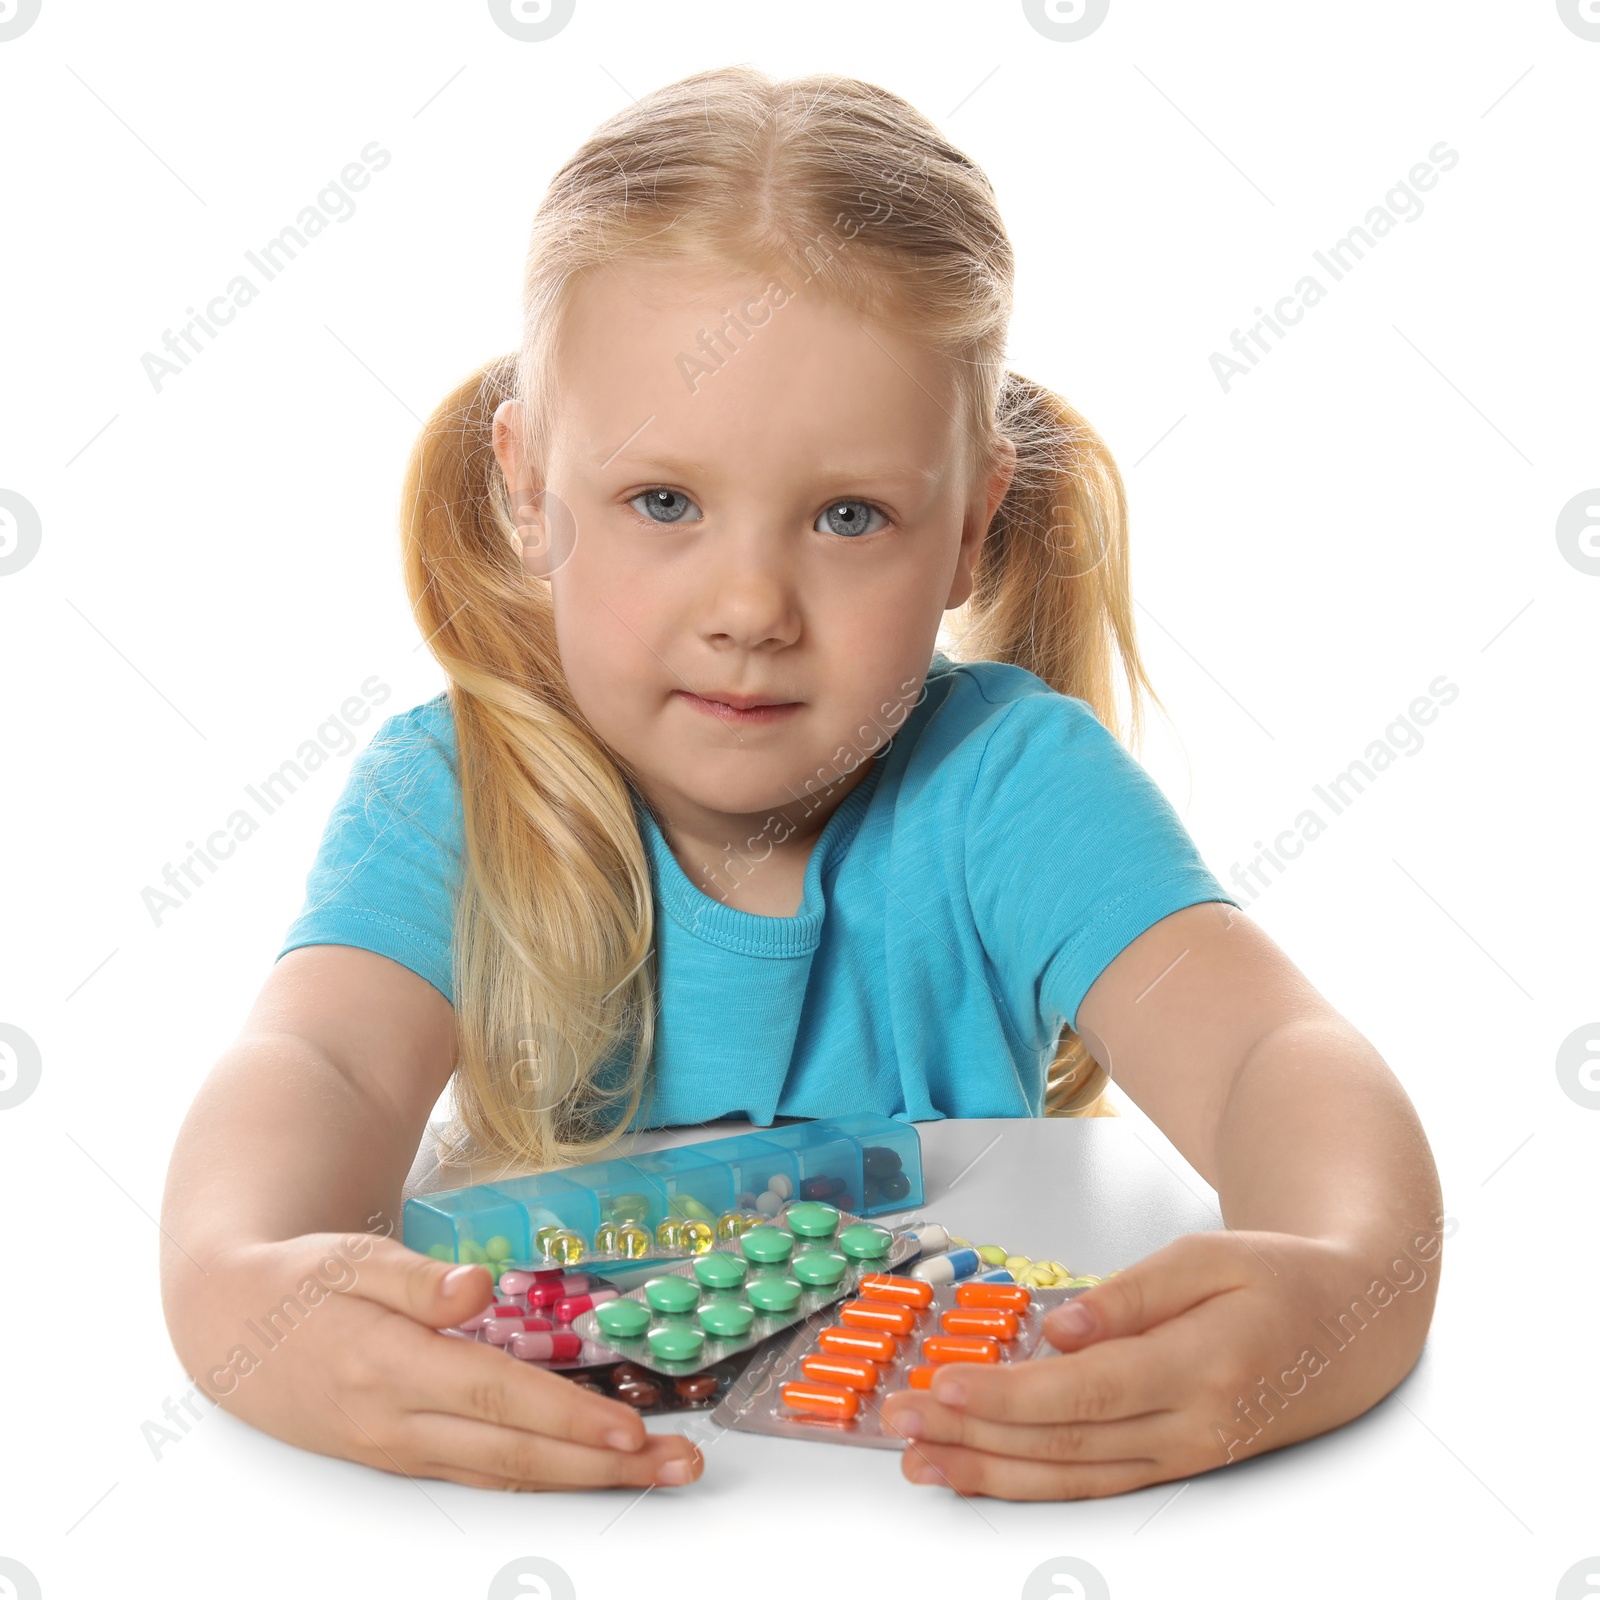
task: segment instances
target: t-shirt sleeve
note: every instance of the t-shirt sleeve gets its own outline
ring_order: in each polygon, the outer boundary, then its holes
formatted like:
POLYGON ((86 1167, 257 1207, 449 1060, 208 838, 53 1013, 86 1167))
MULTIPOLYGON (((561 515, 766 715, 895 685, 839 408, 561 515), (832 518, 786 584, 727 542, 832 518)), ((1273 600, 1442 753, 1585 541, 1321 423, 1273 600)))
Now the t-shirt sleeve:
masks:
POLYGON ((1002 713, 978 768, 967 812, 966 876, 975 925, 998 973, 1014 994, 1030 989, 1047 1029, 1076 1025, 1078 1006, 1097 977, 1137 935, 1177 909, 1210 900, 1238 904, 1210 872, 1174 809, 1158 786, 1081 699, 1048 692, 1021 697, 1002 713))
POLYGON ((290 927, 279 956, 305 945, 338 944, 368 949, 408 966, 453 1001, 451 958, 455 902, 461 863, 461 808, 453 736, 447 702, 442 698, 386 720, 354 760, 344 789, 332 811, 308 878, 304 907, 290 927))

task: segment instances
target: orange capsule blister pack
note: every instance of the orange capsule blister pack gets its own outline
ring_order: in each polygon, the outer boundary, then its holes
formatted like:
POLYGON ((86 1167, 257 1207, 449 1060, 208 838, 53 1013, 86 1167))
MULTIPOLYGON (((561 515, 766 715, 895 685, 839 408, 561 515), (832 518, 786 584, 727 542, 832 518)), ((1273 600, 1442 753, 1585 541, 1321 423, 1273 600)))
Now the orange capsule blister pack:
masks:
POLYGON ((881 1404, 889 1394, 908 1388, 925 1388, 940 1365, 965 1361, 1006 1366, 1054 1352, 1041 1332, 1043 1315, 1082 1290, 1027 1288, 1019 1285, 965 1284, 936 1286, 886 1272, 862 1277, 853 1297, 809 1316, 790 1339, 759 1353, 712 1413, 714 1423, 744 1431, 889 1449, 903 1449, 905 1440, 882 1424, 881 1404))

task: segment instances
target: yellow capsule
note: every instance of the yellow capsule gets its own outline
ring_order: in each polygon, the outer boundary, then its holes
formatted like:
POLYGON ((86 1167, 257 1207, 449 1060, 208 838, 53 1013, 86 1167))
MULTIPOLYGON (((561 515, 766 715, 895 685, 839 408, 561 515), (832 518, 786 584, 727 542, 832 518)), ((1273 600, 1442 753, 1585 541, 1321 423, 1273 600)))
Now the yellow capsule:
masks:
POLYGON ((614 1254, 616 1250, 616 1239, 619 1225, 613 1221, 604 1222, 596 1230, 593 1237, 594 1248, 597 1254, 604 1255, 614 1254))
POLYGON ((540 1227, 535 1234, 535 1244, 536 1252, 541 1256, 547 1255, 549 1251, 549 1244, 556 1234, 563 1231, 559 1224, 548 1224, 540 1227))
POLYGON ((980 1258, 989 1266, 998 1267, 1003 1265, 1007 1259, 1006 1251, 1001 1247, 994 1245, 979 1246, 977 1252, 980 1258))
POLYGON ((564 1265, 576 1264, 582 1260, 585 1252, 584 1244, 581 1236, 575 1232, 563 1229, 555 1233, 548 1243, 548 1253, 551 1258, 564 1265))
POLYGON ((680 1248, 693 1255, 699 1255, 711 1250, 716 1242, 715 1234, 710 1224, 697 1218, 691 1218, 684 1221, 680 1230, 680 1248))
POLYGON ((677 1250, 680 1246, 683 1221, 675 1217, 668 1217, 657 1226, 656 1233, 656 1244, 661 1248, 667 1250, 677 1250))
POLYGON ((726 1242, 735 1239, 741 1235, 749 1225, 744 1213, 739 1210, 731 1210, 722 1214, 716 1221, 716 1235, 719 1240, 726 1242))
POLYGON ((618 1228, 615 1243, 616 1253, 627 1259, 640 1259, 650 1254, 653 1246, 652 1237, 648 1230, 636 1223, 629 1222, 618 1228))

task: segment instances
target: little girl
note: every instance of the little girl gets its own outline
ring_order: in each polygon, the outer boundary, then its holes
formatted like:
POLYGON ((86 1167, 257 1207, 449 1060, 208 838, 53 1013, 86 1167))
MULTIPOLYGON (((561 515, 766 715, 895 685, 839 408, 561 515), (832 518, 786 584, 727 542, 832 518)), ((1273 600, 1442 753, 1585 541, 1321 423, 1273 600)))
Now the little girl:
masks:
POLYGON ((393 1471, 512 1489, 689 1483, 703 1465, 688 1439, 647 1432, 633 1410, 485 1347, 437 1336, 490 1302, 489 1273, 407 1252, 394 1236, 403 1183, 438 1095, 452 1087, 451 1157, 482 1177, 579 1161, 630 1128, 871 1111, 911 1119, 1101 1114, 1109 1074, 1218 1190, 1227 1230, 1184 1237, 1051 1314, 1054 1360, 955 1373, 887 1403, 910 1480, 1023 1500, 1105 1495, 1193 1473, 1329 1429, 1374 1405, 1416 1362, 1432 1311, 1440 1215, 1436 1173, 1413 1107, 1375 1051, 1229 898, 1152 781, 1119 742, 1113 666, 1127 678, 1134 736, 1147 683, 1133 636, 1123 485, 1104 444, 1061 398, 1003 367, 1014 261, 990 183, 927 119, 887 90, 827 74, 782 83, 743 67, 702 73, 654 93, 606 123, 557 173, 534 219, 522 345, 450 394, 416 444, 404 495, 404 568, 416 619, 448 680, 447 694, 387 720, 355 763, 310 876, 308 899, 243 1031, 202 1089, 176 1144, 165 1205, 164 1297, 174 1344, 196 1382, 237 1414, 289 1442, 393 1471), (238 1329, 276 1313, 287 1334, 265 1354, 240 1347, 238 1329), (314 1293, 336 1258, 342 1292, 314 1293))

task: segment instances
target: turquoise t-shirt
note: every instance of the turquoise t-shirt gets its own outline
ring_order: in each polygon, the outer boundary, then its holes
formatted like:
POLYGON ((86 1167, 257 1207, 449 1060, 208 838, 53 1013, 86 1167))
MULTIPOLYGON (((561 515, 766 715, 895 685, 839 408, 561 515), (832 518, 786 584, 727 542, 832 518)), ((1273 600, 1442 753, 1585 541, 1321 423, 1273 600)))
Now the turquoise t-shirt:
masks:
MULTIPOLYGON (((731 908, 691 883, 635 794, 655 894, 659 1009, 647 1124, 666 1127, 740 1116, 759 1123, 864 1110, 911 1120, 1038 1115, 1058 1036, 1098 974, 1139 934, 1172 911, 1203 901, 1237 903, 1209 871, 1168 800, 1083 700, 1058 694, 1025 669, 991 662, 958 663, 935 654, 922 699, 825 825, 808 861, 799 913, 777 918, 731 908)), ((306 902, 280 953, 313 943, 359 946, 403 963, 452 999, 453 901, 461 863, 462 820, 452 717, 444 694, 385 721, 355 761, 309 874, 306 902)))

